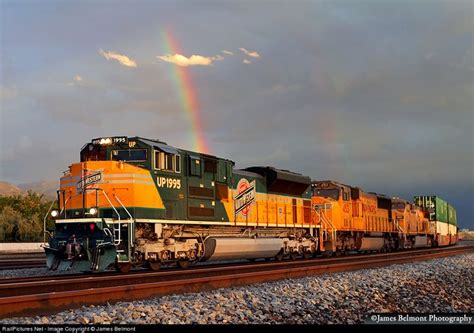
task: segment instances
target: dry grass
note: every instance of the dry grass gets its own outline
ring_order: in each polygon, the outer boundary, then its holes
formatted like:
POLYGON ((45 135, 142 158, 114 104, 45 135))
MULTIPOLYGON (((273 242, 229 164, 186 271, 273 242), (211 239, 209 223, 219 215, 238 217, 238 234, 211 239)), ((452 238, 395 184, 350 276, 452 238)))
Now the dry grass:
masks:
POLYGON ((467 232, 459 232, 459 238, 465 240, 474 240, 474 231, 471 231, 467 232))

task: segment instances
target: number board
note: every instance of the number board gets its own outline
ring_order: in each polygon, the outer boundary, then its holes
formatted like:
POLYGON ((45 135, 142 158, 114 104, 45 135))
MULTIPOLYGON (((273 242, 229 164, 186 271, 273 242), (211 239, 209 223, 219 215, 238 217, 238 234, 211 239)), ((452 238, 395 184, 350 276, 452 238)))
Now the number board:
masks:
POLYGON ((110 145, 123 144, 127 144, 128 142, 128 138, 126 137, 108 137, 106 138, 101 138, 93 139, 92 142, 93 145, 110 145))

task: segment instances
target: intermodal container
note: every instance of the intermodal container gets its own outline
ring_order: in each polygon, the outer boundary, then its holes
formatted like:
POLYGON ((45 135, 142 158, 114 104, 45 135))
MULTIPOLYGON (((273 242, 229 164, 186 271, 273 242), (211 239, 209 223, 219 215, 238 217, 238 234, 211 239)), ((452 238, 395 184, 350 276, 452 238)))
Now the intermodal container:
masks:
POLYGON ((439 197, 435 196, 415 196, 414 199, 415 204, 425 209, 429 212, 429 221, 438 221, 448 223, 448 203, 439 197))
POLYGON ((448 204, 448 223, 453 225, 457 225, 457 221, 456 210, 452 205, 448 204))

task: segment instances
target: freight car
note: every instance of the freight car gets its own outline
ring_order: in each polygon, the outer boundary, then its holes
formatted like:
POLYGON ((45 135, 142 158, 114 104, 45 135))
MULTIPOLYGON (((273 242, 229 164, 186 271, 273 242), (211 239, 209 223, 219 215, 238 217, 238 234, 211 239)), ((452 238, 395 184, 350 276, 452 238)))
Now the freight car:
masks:
POLYGON ((414 201, 417 205, 423 208, 429 220, 432 224, 434 229, 434 241, 437 246, 444 246, 456 244, 457 240, 457 224, 456 209, 438 196, 415 196, 414 201))
POLYGON ((310 257, 319 253, 328 254, 352 251, 386 251, 438 244, 440 238, 435 238, 434 222, 423 217, 420 209, 405 201, 395 200, 376 193, 367 193, 358 188, 331 181, 314 182, 308 177, 291 171, 259 166, 236 170, 233 161, 206 154, 176 148, 162 141, 136 137, 106 137, 92 140, 81 148, 80 162, 72 164, 61 178, 57 201, 59 206, 50 213, 55 221, 55 228, 45 249, 48 268, 55 270, 101 271, 113 266, 123 273, 134 267, 147 267, 156 271, 164 264, 185 268, 195 262, 212 260, 272 258, 278 260, 310 257))

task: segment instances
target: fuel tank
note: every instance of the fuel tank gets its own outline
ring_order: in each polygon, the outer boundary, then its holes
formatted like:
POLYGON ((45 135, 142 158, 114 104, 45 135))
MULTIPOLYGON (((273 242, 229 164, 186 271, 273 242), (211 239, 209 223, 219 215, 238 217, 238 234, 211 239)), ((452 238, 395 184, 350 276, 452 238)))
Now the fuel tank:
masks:
POLYGON ((242 259, 270 258, 277 255, 284 245, 284 240, 279 238, 219 238, 208 238, 205 242, 205 253, 202 261, 242 259))
POLYGON ((427 247, 431 245, 428 243, 428 237, 426 236, 416 236, 415 239, 415 243, 414 248, 427 247))
POLYGON ((377 251, 382 249, 384 245, 384 239, 380 237, 363 237, 361 243, 360 247, 357 249, 360 251, 377 251))

